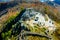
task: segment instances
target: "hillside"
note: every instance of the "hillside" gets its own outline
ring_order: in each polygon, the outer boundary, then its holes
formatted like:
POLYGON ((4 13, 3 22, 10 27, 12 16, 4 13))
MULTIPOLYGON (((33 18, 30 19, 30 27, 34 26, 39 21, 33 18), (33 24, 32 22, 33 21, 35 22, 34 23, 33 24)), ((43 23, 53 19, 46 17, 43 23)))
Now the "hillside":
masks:
POLYGON ((34 2, 30 3, 24 2, 23 3, 19 3, 18 5, 8 9, 8 12, 0 17, 0 28, 1 26, 0 31, 0 35, 1 33, 0 38, 3 40, 10 40, 8 39, 13 40, 59 40, 60 38, 59 34, 60 36, 60 12, 58 8, 48 5, 45 4, 40 2, 34 2))

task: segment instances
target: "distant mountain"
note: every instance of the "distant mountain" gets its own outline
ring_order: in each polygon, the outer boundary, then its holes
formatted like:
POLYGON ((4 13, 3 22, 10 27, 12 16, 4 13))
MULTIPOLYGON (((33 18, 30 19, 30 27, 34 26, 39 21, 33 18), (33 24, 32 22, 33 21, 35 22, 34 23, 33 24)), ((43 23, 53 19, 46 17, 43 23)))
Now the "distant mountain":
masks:
POLYGON ((53 1, 46 1, 45 3, 51 6, 55 6, 53 7, 58 6, 60 6, 58 4, 53 1))
POLYGON ((0 2, 9 2, 14 0, 0 0, 0 2))
POLYGON ((60 0, 40 0, 40 2, 45 3, 52 6, 59 6, 60 4, 60 0))
POLYGON ((19 3, 15 2, 11 1, 13 2, 8 2, 4 3, 6 2, 0 3, 1 4, 0 7, 0 11, 2 11, 8 8, 10 8, 15 6, 19 3))
POLYGON ((42 2, 51 6, 58 7, 56 6, 60 6, 60 1, 44 1, 46 2, 42 2))
POLYGON ((60 5, 60 0, 55 0, 54 2, 60 5))

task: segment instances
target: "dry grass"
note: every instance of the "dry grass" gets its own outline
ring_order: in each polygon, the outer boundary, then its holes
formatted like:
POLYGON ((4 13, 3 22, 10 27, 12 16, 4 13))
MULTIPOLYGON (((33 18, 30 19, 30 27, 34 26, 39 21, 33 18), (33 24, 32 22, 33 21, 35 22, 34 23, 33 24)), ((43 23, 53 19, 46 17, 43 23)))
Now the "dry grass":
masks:
POLYGON ((28 35, 27 40, 48 40, 48 39, 44 37, 33 36, 29 36, 28 35))

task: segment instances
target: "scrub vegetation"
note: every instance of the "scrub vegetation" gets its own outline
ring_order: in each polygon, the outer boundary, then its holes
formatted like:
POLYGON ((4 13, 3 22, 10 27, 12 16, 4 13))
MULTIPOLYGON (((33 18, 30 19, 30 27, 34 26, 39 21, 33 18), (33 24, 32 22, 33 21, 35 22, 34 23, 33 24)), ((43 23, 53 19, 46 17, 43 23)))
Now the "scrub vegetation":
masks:
MULTIPOLYGON (((20 10, 17 10, 14 8, 9 9, 7 13, 8 14, 6 14, 2 16, 1 15, 0 22, 0 28, 1 36, 3 40, 10 40, 8 39, 13 40, 18 40, 18 37, 17 37, 21 32, 22 30, 34 33, 36 33, 44 35, 48 35, 52 37, 53 38, 49 40, 59 40, 60 38, 60 11, 59 13, 58 9, 55 8, 48 5, 47 5, 40 3, 30 3, 32 4, 28 3, 21 3, 23 4, 19 5, 21 7, 17 8, 20 10), (26 24, 26 21, 22 21, 20 20, 21 16, 20 17, 21 13, 22 13, 26 10, 23 8, 33 8, 38 12, 42 12, 40 13, 45 14, 49 16, 49 18, 53 20, 55 25, 56 25, 56 29, 53 33, 52 35, 51 32, 51 31, 47 33, 46 34, 46 30, 47 30, 49 29, 42 26, 44 28, 40 28, 42 27, 40 26, 37 24, 36 24, 33 26, 32 26, 28 24, 26 24), (22 25, 21 27, 21 23, 24 23, 23 27, 22 25), (3 30, 2 31, 2 29, 3 29, 3 30)), ((32 36, 26 36, 25 38, 28 40, 48 40, 48 39, 44 37, 34 36, 30 35, 32 36)), ((26 19, 25 17, 24 19, 26 19)), ((48 20, 47 18, 46 20, 48 20)), ((19 35, 19 37, 20 37, 20 36, 19 35)))

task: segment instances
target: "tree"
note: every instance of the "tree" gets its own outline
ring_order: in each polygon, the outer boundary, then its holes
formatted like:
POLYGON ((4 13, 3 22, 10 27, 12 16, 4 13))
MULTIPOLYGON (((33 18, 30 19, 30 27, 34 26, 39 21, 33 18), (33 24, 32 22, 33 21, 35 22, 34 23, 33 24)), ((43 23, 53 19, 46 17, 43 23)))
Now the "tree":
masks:
POLYGON ((3 39, 5 38, 5 34, 3 32, 1 35, 3 39))

